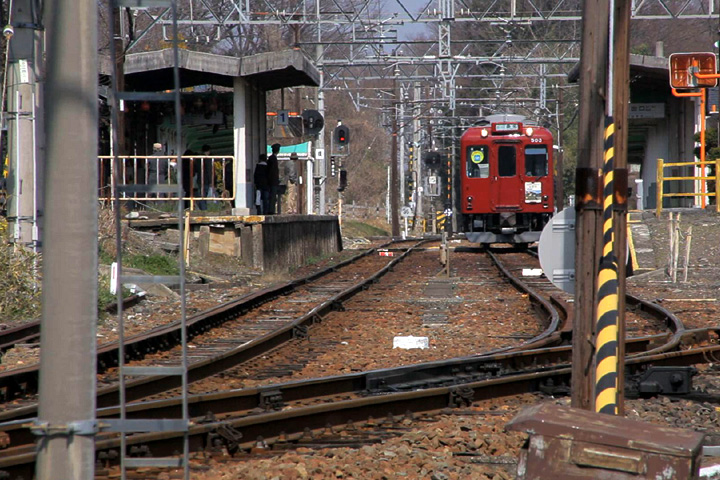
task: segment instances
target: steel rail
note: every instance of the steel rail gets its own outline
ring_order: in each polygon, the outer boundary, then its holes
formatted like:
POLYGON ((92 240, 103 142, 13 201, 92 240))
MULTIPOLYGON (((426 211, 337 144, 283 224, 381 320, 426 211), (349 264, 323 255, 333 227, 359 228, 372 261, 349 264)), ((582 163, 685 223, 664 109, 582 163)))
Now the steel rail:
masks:
MULTIPOLYGON (((188 371, 190 383, 199 380, 261 355, 294 338, 298 329, 314 324, 330 312, 341 307, 343 302, 379 279, 405 258, 417 246, 432 240, 420 240, 372 275, 324 301, 305 314, 276 330, 217 356, 192 364, 188 371)), ((372 253, 378 249, 373 248, 346 261, 298 280, 248 295, 223 305, 205 311, 195 316, 188 324, 192 337, 281 295, 289 293, 297 287, 308 283, 372 253)), ((126 383, 126 398, 131 401, 179 387, 178 378, 174 376, 152 376, 126 383)), ((164 341, 173 344, 179 334, 177 322, 167 326, 135 337, 136 341, 127 343, 127 350, 134 350, 138 356, 145 351, 149 351, 148 341, 164 341)), ((25 391, 31 390, 37 381, 37 366, 17 369, 0 374, 0 388, 17 388, 25 381, 25 391)), ((116 385, 98 389, 97 407, 116 405, 118 392, 116 385)), ((17 419, 18 415, 33 416, 34 406, 0 412, 0 422, 17 419)), ((104 352, 117 352, 115 344, 105 347, 104 352)))
MULTIPOLYGON (((648 356, 656 353, 661 353, 673 350, 680 346, 684 338, 687 338, 688 334, 682 321, 673 313, 656 302, 647 301, 636 296, 626 293, 626 307, 637 308, 647 313, 656 318, 664 320, 668 328, 672 333, 665 343, 649 351, 641 353, 648 356)), ((572 329, 570 320, 563 329, 563 334, 571 336, 566 340, 571 341, 572 329)), ((537 252, 530 250, 526 250, 526 253, 536 258, 538 256, 537 252)), ((566 308, 569 318, 573 318, 574 316, 570 308, 566 308)), ((550 301, 557 302, 561 302, 560 299, 553 297, 550 301)))
MULTIPOLYGON (((189 338, 193 338, 280 296, 288 294, 301 286, 308 284, 375 252, 379 248, 384 248, 398 241, 385 243, 380 247, 369 249, 351 258, 302 278, 247 294, 224 304, 208 309, 189 318, 187 324, 189 338)), ((180 334, 180 325, 177 320, 162 327, 126 338, 126 360, 141 359, 147 354, 159 350, 158 345, 163 349, 168 349, 179 342, 180 334)), ((37 393, 39 365, 32 365, 27 367, 0 372, 0 397, 7 401, 21 394, 37 393)), ((117 365, 117 341, 98 347, 97 370, 101 373, 117 365)), ((4 414, 0 413, 0 422, 4 414)))
MULTIPOLYGON (((541 386, 551 383, 555 385, 569 384, 571 369, 566 365, 539 372, 525 373, 449 386, 381 395, 296 408, 277 412, 263 413, 220 422, 196 423, 191 428, 191 447, 195 452, 208 448, 208 438, 215 430, 231 427, 243 437, 238 446, 242 449, 252 448, 259 436, 270 446, 280 438, 291 441, 301 438, 307 429, 314 430, 345 426, 349 423, 368 422, 369 418, 401 417, 410 412, 414 414, 438 412, 482 400, 539 391, 541 386)), ((679 364, 690 365, 718 360, 714 357, 720 354, 720 345, 712 346, 629 359, 626 364, 633 371, 638 371, 649 365, 679 364)), ((183 438, 177 433, 136 434, 127 440, 129 446, 142 447, 142 451, 149 452, 156 456, 173 455, 183 438)), ((23 449, 9 449, 0 460, 0 469, 9 479, 32 478, 34 466, 34 453, 23 449)), ((112 438, 101 438, 96 443, 97 453, 105 452, 108 459, 113 457, 106 453, 119 448, 119 440, 112 438)), ((326 392, 321 391, 319 396, 327 396, 326 392)), ((260 389, 253 389, 256 397, 260 389)))
MULTIPOLYGON (((250 411, 275 408, 287 402, 305 400, 312 396, 328 396, 362 392, 368 392, 373 394, 431 388, 439 386, 458 385, 500 375, 510 375, 527 369, 544 370, 556 365, 569 363, 571 356, 571 345, 522 351, 482 355, 420 364, 408 367, 402 367, 292 382, 211 394, 193 395, 190 400, 190 416, 199 418, 209 411, 220 414, 241 410, 250 411)), ((24 425, 35 413, 34 407, 12 410, 16 418, 26 419, 7 423, 0 428, 5 444, 14 446, 32 443, 34 438, 24 425)), ((128 418, 169 418, 176 414, 179 404, 176 398, 129 405, 127 410, 128 418)), ((663 342, 667 337, 666 333, 628 340, 627 352, 639 355, 647 351, 647 346, 663 342)), ((717 336, 720 331, 719 327, 686 331, 682 341, 688 343, 709 339, 711 332, 717 336)), ((118 407, 109 407, 98 410, 98 418, 117 416, 118 407)))
MULTIPOLYGON (((4 353, 17 345, 37 341, 39 342, 41 321, 35 320, 21 325, 18 325, 4 330, 0 330, 0 354, 4 353)), ((123 300, 123 308, 131 307, 138 303, 144 296, 135 294, 128 297, 123 300)), ((113 301, 105 310, 111 313, 117 310, 117 303, 113 301)))
MULTIPOLYGON (((520 352, 513 352, 503 349, 476 356, 390 369, 386 369, 339 377, 277 385, 221 394, 196 396, 191 403, 194 409, 191 415, 197 416, 209 411, 222 413, 228 410, 222 404, 229 401, 235 410, 243 406, 248 410, 267 407, 268 398, 282 401, 302 399, 298 391, 305 390, 312 384, 325 395, 360 391, 387 391, 434 387, 438 385, 460 384, 500 374, 517 371, 530 365, 542 369, 553 363, 568 362, 570 353, 570 346, 520 352)), ((174 413, 164 410, 176 408, 171 400, 132 406, 131 411, 141 412, 141 418, 164 418, 174 413)), ((8 436, 10 446, 33 441, 28 431, 16 425, 7 425, 3 434, 8 436)), ((633 340, 628 343, 628 353, 647 351, 648 345, 657 343, 668 336, 660 334, 633 340)), ((677 333, 673 336, 678 343, 684 339, 708 338, 710 330, 717 334, 718 329, 699 329, 692 331, 677 333)), ((357 285, 324 303, 340 302, 352 295, 352 289, 364 286, 357 285)), ((28 407, 23 409, 14 410, 15 418, 34 416, 34 408, 28 407)), ((644 302, 642 306, 658 316, 657 304, 644 302)), ((99 416, 112 415, 113 408, 100 411, 99 416)), ((659 309, 661 316, 670 321, 667 310, 659 309)), ((525 343, 525 349, 537 343, 531 340, 525 343)), ((514 277, 507 269, 502 268, 510 277, 514 277)), ((408 249, 399 260, 410 254, 408 249)), ((389 270, 396 262, 386 265, 389 270)), ((143 382, 139 382, 139 387, 144 389, 143 382)), ((312 312, 304 317, 313 317, 312 312)), ((317 311, 319 315, 329 313, 317 311)), ((658 352, 657 348, 649 352, 658 352)), ((519 281, 521 290, 523 282, 519 281)), ((556 298, 551 300, 560 303, 556 298)))

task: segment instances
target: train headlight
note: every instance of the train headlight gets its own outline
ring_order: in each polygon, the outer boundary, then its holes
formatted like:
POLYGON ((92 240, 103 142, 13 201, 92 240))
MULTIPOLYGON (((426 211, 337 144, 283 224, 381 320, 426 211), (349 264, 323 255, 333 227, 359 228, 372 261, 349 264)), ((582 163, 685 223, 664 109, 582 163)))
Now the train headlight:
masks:
POLYGON ((489 135, 489 131, 487 129, 483 128, 480 133, 481 133, 481 137, 485 138, 489 135))
POLYGON ((466 198, 467 204, 466 210, 470 210, 474 207, 472 205, 473 199, 473 197, 471 196, 467 196, 466 198))
POLYGON ((535 130, 531 127, 527 127, 525 130, 525 134, 529 137, 531 137, 533 135, 534 131, 535 130))

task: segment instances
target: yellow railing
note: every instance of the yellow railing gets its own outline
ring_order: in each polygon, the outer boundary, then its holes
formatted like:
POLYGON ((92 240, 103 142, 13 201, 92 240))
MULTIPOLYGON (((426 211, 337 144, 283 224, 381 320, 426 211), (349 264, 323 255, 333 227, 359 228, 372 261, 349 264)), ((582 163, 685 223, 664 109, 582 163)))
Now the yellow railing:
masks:
POLYGON ((657 190, 656 213, 658 218, 662 211, 662 202, 663 198, 676 197, 707 197, 711 196, 716 197, 716 211, 720 212, 720 203, 717 197, 717 189, 720 184, 720 158, 712 162, 687 162, 665 163, 663 159, 657 159, 657 190), (704 181, 711 180, 715 181, 715 192, 705 192, 703 188, 701 193, 693 192, 678 192, 664 193, 664 183, 668 181, 677 181, 680 180, 704 181), (709 176, 668 177, 664 176, 664 169, 670 167, 693 166, 698 166, 702 168, 713 163, 715 164, 715 176, 709 176))
MULTIPOLYGON (((210 156, 195 155, 191 156, 182 156, 186 183, 192 182, 192 186, 183 186, 185 193, 184 200, 191 201, 191 205, 203 201, 231 201, 235 199, 235 158, 231 156, 210 156)), ((122 185, 176 185, 178 180, 176 162, 177 156, 119 156, 121 166, 116 180, 122 185)), ((99 156, 99 177, 98 181, 99 197, 106 200, 115 200, 115 168, 112 156, 99 156)), ((158 193, 132 192, 134 193, 122 193, 121 199, 163 201, 178 200, 172 194, 158 193)))

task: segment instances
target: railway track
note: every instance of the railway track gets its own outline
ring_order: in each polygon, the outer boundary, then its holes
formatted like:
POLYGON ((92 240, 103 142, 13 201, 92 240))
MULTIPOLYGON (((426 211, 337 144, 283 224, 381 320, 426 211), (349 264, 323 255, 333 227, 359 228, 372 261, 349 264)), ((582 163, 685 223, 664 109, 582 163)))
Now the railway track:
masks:
MULTIPOLYGON (((239 364, 264 356, 286 342, 304 338, 309 327, 331 312, 342 308, 343 302, 372 284, 404 258, 411 249, 395 251, 399 255, 389 262, 383 257, 369 255, 375 251, 373 249, 358 257, 383 267, 358 283, 346 282, 347 275, 356 280, 362 275, 348 268, 355 263, 348 261, 345 280, 334 274, 345 266, 341 265, 306 279, 259 292, 204 312, 191 318, 189 322, 194 358, 190 370, 190 381, 195 382, 239 364), (203 335, 207 331, 214 332, 213 328, 224 330, 223 336, 203 335), (312 282, 318 277, 325 282, 312 282), (228 330, 228 322, 236 325, 228 330), (241 322, 234 320, 234 316, 241 317, 241 322)), ((179 333, 175 324, 130 339, 126 352, 128 361, 134 357, 147 363, 166 364, 172 362, 171 354, 165 353, 174 343, 179 333), (155 350, 162 352, 153 356, 155 350)), ((36 387, 37 367, 29 367, 0 374, 0 382, 6 401, 18 395, 33 393, 36 387)), ((127 397, 130 401, 163 392, 176 387, 177 379, 173 377, 161 378, 155 377, 128 383, 127 397)), ((105 373, 98 395, 98 406, 114 405, 117 401, 117 388, 112 384, 113 376, 105 373)), ((109 362, 116 362, 117 349, 112 345, 102 348, 98 358, 100 373, 107 371, 109 362)), ((16 409, 0 413, 0 421, 12 420, 25 409, 16 409)), ((547 317, 557 316, 553 307, 545 306, 547 317)), ((545 326, 550 330, 555 328, 551 322, 545 326)), ((377 305, 369 305, 369 309, 375 309, 377 305)), ((28 411, 32 412, 34 407, 30 406, 28 411)))
MULTIPOLYGON (((191 398, 191 414, 195 419, 190 431, 194 451, 222 448, 231 453, 251 449, 260 443, 266 448, 275 444, 307 440, 330 428, 335 435, 379 422, 396 423, 399 418, 411 419, 418 414, 440 412, 446 409, 467 407, 475 401, 536 391, 570 384, 570 367, 566 364, 557 366, 505 374, 479 380, 466 379, 464 383, 408 391, 370 395, 366 387, 370 382, 365 373, 296 382, 265 388, 198 396, 191 398)), ((633 372, 652 364, 696 364, 705 362, 720 354, 720 346, 706 347, 628 359, 627 364, 633 372)), ((172 433, 134 435, 127 440, 130 449, 141 455, 166 456, 178 451, 183 435, 172 433)), ((34 446, 26 444, 5 451, 0 459, 0 469, 11 479, 31 476, 34 459, 34 446)), ((179 401, 172 399, 128 406, 128 417, 161 418, 174 414, 179 407, 179 401)), ((101 434, 97 440, 98 458, 109 460, 117 457, 119 439, 101 434)), ((101 427, 104 419, 117 416, 117 408, 99 410, 98 415, 101 427)), ((502 357, 511 359, 512 354, 501 354, 485 359, 489 362, 500 362, 502 357)), ((541 352, 524 352, 531 355, 541 352)))
MULTIPOLYGON (((226 343, 225 351, 231 350, 226 345, 247 343, 275 331, 275 342, 285 342, 288 336, 301 335, 315 315, 322 315, 334 308, 339 308, 343 300, 368 284, 374 282, 398 263, 411 248, 401 248, 402 243, 396 242, 398 256, 390 258, 374 256, 376 249, 370 249, 346 261, 303 278, 261 290, 215 307, 188 318, 188 337, 192 340, 221 327, 226 328, 228 324, 259 308, 265 308, 258 319, 251 318, 252 325, 236 322, 236 333, 228 332, 224 337, 208 341, 217 345, 204 344, 194 352, 195 363, 217 355, 221 344, 226 343), (302 308, 293 307, 291 295, 301 300, 296 305, 318 305, 308 314, 304 315, 298 322, 291 316, 302 308), (363 269, 372 270, 373 274, 363 281, 357 282, 363 269), (280 329, 284 324, 292 324, 292 328, 280 329)), ((180 326, 178 321, 126 339, 125 362, 139 361, 154 353, 169 351, 179 344, 180 326)), ((7 402, 16 398, 37 393, 39 365, 0 372, 0 400, 7 402)), ((97 372, 103 373, 117 366, 118 358, 117 342, 99 346, 97 357, 97 372)), ((0 341, 7 345, 33 334, 39 325, 28 324, 3 336, 0 332, 0 341)), ((270 349, 276 346, 270 341, 262 343, 262 348, 270 349)), ((233 355, 229 355, 229 362, 233 362, 233 355)), ((415 241, 415 246, 423 243, 415 241)))
MULTIPOLYGON (((499 382, 504 385, 506 379, 530 375, 536 378, 548 378, 547 382, 557 387, 568 383, 562 370, 569 360, 570 348, 565 346, 512 353, 512 347, 471 357, 320 379, 306 380, 297 382, 194 397, 191 403, 191 416, 200 417, 210 410, 216 415, 232 415, 241 419, 255 416, 247 413, 260 411, 269 412, 292 403, 312 403, 320 400, 305 392, 322 391, 325 399, 329 396, 334 405, 339 398, 343 401, 365 401, 372 396, 397 395, 399 390, 405 393, 421 390, 449 389, 446 393, 457 398, 453 402, 465 403, 469 400, 466 386, 484 382, 499 382), (222 405, 233 405, 231 411, 222 405), (562 371, 555 376, 554 371, 562 371)), ((21 459, 31 454, 31 447, 24 446, 33 440, 26 429, 17 425, 4 427, 5 443, 12 448, 6 451, 9 471, 15 472, 16 468, 9 463, 16 461, 22 463, 21 459)), ((563 340, 557 333, 562 326, 561 318, 567 318, 566 314, 561 314, 546 300, 529 295, 546 312, 542 316, 547 327, 542 333, 524 344, 531 346, 563 340)), ((177 402, 171 399, 133 405, 128 408, 129 416, 163 418, 176 414, 177 402)), ((680 340, 711 335, 709 331, 699 332, 683 332, 681 323, 676 319, 669 321, 672 315, 650 305, 657 316, 662 316, 676 329, 672 337, 680 340)), ((247 430, 247 419, 231 424, 221 422, 222 428, 209 417, 207 425, 200 427, 201 435, 218 435, 213 430, 241 427, 247 430), (208 433, 206 429, 208 425, 214 425, 208 433)), ((628 352, 648 351, 648 346, 668 337, 661 334, 629 342, 628 352)), ((675 362, 676 353, 654 358, 656 362, 675 362)), ((109 442, 105 458, 112 457, 112 438, 98 442, 109 442)), ((30 417, 35 410, 28 408, 14 413, 30 417)), ((113 416, 113 408, 100 411, 99 417, 113 416)), ((137 436, 143 452, 151 448, 137 436)), ((511 275, 519 288, 523 288, 522 281, 511 275)), ((715 350, 705 350, 704 355, 716 354, 715 350)), ((153 455, 164 454, 153 447, 153 455)), ((278 434, 278 438, 288 438, 286 433, 278 434)), ((665 349, 674 348, 663 341, 665 349)), ((295 406, 293 410, 306 407, 295 406)), ((243 433, 245 439, 251 434, 243 433)), ((534 388, 539 388, 537 381, 534 388)))

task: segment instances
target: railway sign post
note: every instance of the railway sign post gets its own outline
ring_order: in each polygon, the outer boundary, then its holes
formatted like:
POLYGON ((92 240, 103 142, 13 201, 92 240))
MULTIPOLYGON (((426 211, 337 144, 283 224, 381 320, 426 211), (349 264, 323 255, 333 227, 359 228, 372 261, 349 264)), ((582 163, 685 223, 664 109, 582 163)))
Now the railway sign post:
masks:
POLYGON ((404 223, 404 229, 403 238, 407 238, 408 234, 408 218, 412 216, 412 211, 411 207, 407 206, 403 206, 401 209, 401 216, 403 217, 404 223))
POLYGON ((545 226, 540 237, 538 250, 541 267, 547 278, 557 287, 570 294, 575 294, 575 232, 576 214, 574 206, 563 210, 552 218, 545 226))
POLYGON ((695 52, 691 53, 675 53, 670 55, 669 60, 669 64, 670 84, 672 88, 681 89, 706 88, 717 86, 717 78, 698 78, 695 74, 708 75, 714 75, 717 73, 716 64, 716 58, 714 54, 710 52, 695 52))

